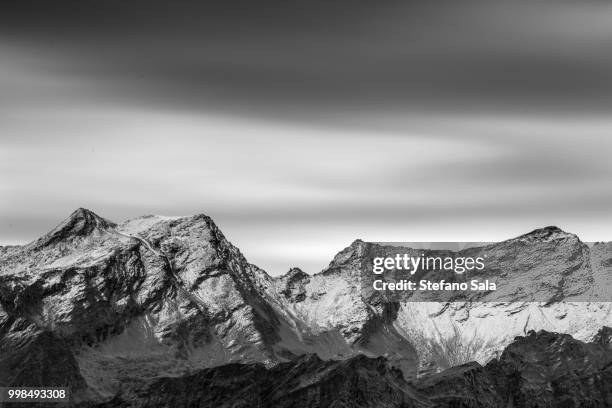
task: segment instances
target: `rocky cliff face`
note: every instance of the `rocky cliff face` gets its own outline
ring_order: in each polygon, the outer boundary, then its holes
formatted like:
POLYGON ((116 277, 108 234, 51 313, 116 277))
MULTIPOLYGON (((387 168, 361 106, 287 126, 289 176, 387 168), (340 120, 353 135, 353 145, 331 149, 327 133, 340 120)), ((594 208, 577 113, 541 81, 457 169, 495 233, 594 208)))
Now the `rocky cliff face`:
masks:
POLYGON ((542 331, 538 332, 530 331, 526 337, 518 337, 506 348, 498 359, 494 359, 485 366, 475 363, 470 363, 449 369, 441 373, 420 379, 417 386, 418 390, 431 396, 432 402, 439 407, 452 407, 459 406, 482 407, 604 407, 612 405, 612 355, 609 349, 600 344, 580 342, 567 335, 542 331))
MULTIPOLYGON (((2 348, 10 351, 38 333, 69 345, 66 352, 76 360, 77 373, 87 382, 86 397, 111 397, 123 386, 162 374, 180 374, 193 369, 237 361, 259 361, 271 364, 279 359, 273 347, 279 340, 278 328, 282 322, 264 298, 259 285, 270 277, 246 261, 238 249, 231 245, 207 216, 172 219, 157 217, 144 217, 117 226, 86 210, 79 209, 55 229, 37 241, 4 255, 0 268, 0 290, 2 310, 2 348)), ((20 383, 19 376, 9 362, 3 363, 4 384, 20 383)))
MULTIPOLYGON (((338 384, 321 380, 331 372, 339 378, 350 370, 358 372, 351 386, 342 391, 349 395, 371 379, 373 395, 391 395, 387 406, 428 406, 413 387, 404 384, 415 380, 420 367, 426 378, 446 367, 474 359, 484 364, 520 335, 539 329, 568 333, 581 340, 591 339, 603 325, 612 325, 612 306, 605 301, 612 291, 612 245, 603 243, 588 247, 575 236, 550 227, 515 239, 462 251, 465 256, 487 256, 487 274, 501 283, 503 301, 482 295, 452 303, 405 297, 390 299, 364 289, 363 265, 374 254, 389 253, 393 248, 357 241, 337 254, 325 271, 311 276, 296 268, 276 279, 250 263, 223 235, 208 216, 176 217, 145 216, 118 225, 81 208, 52 231, 28 245, 0 249, 0 385, 69 385, 77 402, 127 401, 131 396, 142 403, 140 392, 153 392, 155 385, 180 388, 218 376, 231 384, 210 383, 207 387, 241 387, 229 378, 249 364, 244 376, 279 378, 303 369, 307 382, 321 384, 315 391, 291 394, 308 406, 331 406, 333 398, 308 405, 308 398, 338 389, 338 384), (596 301, 582 302, 585 296, 596 301)), ((261 395, 263 406, 283 406, 281 393, 273 397, 261 395)), ((149 403, 163 406, 161 396, 149 403)), ((271 385, 258 382, 259 392, 271 385)), ((600 342, 606 342, 607 334, 602 332, 600 342)))
MULTIPOLYGON (((322 273, 312 276, 292 272, 275 283, 284 309, 307 324, 309 331, 339 330, 343 337, 361 352, 371 355, 385 355, 398 363, 408 377, 414 374, 414 362, 410 358, 416 348, 421 358, 421 366, 433 363, 446 369, 453 361, 440 361, 435 355, 459 342, 465 348, 456 360, 477 360, 484 363, 499 353, 516 336, 523 335, 529 331, 543 329, 567 333, 587 341, 603 326, 612 324, 612 246, 607 243, 597 243, 590 247, 580 241, 578 237, 554 227, 547 227, 508 241, 469 248, 456 252, 444 250, 414 250, 357 241, 340 252, 322 273), (497 292, 472 292, 455 301, 438 301, 435 293, 405 291, 390 297, 371 290, 371 259, 375 256, 389 256, 399 251, 416 255, 478 257, 486 258, 486 269, 470 273, 465 279, 491 280, 497 284, 497 292), (291 292, 294 296, 281 296, 291 292)), ((456 278, 453 273, 434 270, 417 277, 435 280, 442 278, 452 280, 456 278)))
POLYGON ((612 323, 612 288, 610 284, 612 251, 609 244, 597 243, 590 247, 580 241, 575 235, 566 233, 556 228, 544 228, 515 239, 462 251, 462 255, 485 256, 487 269, 475 277, 494 279, 499 289, 493 294, 477 294, 467 302, 420 302, 402 301, 397 323, 415 342, 423 338, 442 340, 460 335, 463 343, 479 344, 478 349, 473 350, 473 358, 483 363, 495 355, 516 336, 523 335, 531 330, 546 330, 566 333, 582 340, 589 340, 601 327, 612 323))

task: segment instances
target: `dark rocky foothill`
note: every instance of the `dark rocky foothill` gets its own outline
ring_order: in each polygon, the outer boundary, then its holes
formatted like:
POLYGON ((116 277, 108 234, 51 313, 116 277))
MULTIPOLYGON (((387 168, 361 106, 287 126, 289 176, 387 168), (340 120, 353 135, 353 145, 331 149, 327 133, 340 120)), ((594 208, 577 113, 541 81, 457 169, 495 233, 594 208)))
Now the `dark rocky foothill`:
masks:
POLYGON ((267 368, 261 364, 232 364, 203 370, 183 377, 158 379, 146 387, 121 395, 98 407, 240 407, 407 407, 483 407, 531 407, 609 407, 612 403, 612 352, 600 344, 580 342, 567 335, 542 331, 518 338, 506 348, 500 357, 483 366, 475 362, 467 363, 411 382, 405 381, 400 370, 394 369, 384 357, 372 358, 357 356, 344 361, 324 361, 313 355, 303 356, 294 361, 267 368))

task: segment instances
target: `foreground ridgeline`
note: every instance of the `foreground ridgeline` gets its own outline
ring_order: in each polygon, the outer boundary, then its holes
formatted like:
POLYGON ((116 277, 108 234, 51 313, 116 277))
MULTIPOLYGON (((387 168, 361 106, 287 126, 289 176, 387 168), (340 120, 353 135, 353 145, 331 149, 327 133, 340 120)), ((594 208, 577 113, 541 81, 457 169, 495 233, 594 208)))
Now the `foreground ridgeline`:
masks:
POLYGON ((325 270, 312 276, 294 267, 286 274, 275 278, 251 263, 225 237, 210 218, 204 215, 185 217, 145 216, 117 224, 80 208, 53 230, 25 246, 0 247, 0 386, 70 386, 73 403, 83 406, 319 407, 338 406, 439 407, 605 406, 610 403, 610 331, 597 332, 604 326, 612 326, 612 303, 603 301, 612 290, 612 244, 585 245, 576 236, 550 226, 507 241, 469 250, 475 261, 485 251, 487 280, 511 282, 496 290, 506 301, 494 302, 479 292, 467 300, 449 302, 434 298, 386 297, 375 291, 364 291, 362 264, 375 253, 387 253, 390 249, 357 240, 337 254, 325 270), (532 286, 542 280, 538 302, 529 297, 532 286), (587 292, 599 301, 578 301, 587 292), (506 276, 509 266, 515 267, 517 276, 506 276))
POLYGON ((592 343, 582 343, 568 335, 546 332, 530 332, 526 337, 517 337, 498 358, 483 366, 475 362, 468 363, 409 382, 404 379, 400 371, 391 366, 385 358, 372 358, 357 356, 344 361, 324 361, 315 356, 309 355, 268 369, 260 364, 245 365, 233 364, 207 369, 179 378, 161 378, 135 393, 139 396, 136 400, 126 401, 120 395, 104 406, 163 407, 231 407, 235 408, 258 407, 282 408, 299 407, 450 407, 498 408, 515 407, 609 407, 612 401, 612 329, 604 328, 592 343))

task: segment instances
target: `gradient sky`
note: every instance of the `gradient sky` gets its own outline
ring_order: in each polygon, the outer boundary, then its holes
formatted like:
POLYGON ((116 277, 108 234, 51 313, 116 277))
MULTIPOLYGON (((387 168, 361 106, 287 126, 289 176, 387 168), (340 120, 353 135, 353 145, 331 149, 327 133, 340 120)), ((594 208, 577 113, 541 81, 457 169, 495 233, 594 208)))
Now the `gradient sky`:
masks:
POLYGON ((202 2, 76 1, 22 1, 0 7, 0 244, 20 244, 37 238, 79 206, 118 222, 143 214, 185 215, 206 212, 249 259, 275 275, 297 265, 311 273, 321 270, 338 251, 357 238, 374 241, 482 241, 506 239, 545 225, 557 225, 587 241, 612 240, 612 4, 606 1, 458 2, 285 2, 273 3, 231 2, 215 6, 202 2))

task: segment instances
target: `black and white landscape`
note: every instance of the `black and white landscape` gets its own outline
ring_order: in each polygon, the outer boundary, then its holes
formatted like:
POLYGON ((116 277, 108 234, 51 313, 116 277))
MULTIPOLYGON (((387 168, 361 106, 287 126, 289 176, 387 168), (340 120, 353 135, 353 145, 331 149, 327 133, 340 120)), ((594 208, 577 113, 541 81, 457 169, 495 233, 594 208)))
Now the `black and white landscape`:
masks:
POLYGON ((604 299, 612 289, 612 243, 585 244, 576 236, 551 226, 519 237, 480 248, 467 248, 488 254, 488 275, 507 289, 505 301, 427 302, 393 301, 362 291, 362 262, 377 245, 358 240, 339 252, 324 271, 310 276, 296 267, 275 278, 251 263, 228 241, 209 216, 169 217, 145 216, 117 224, 86 209, 78 209, 49 233, 26 245, 0 248, 0 386, 70 386, 75 405, 109 407, 503 407, 603 407, 612 405, 612 302, 571 301, 587 294, 604 299), (523 288, 541 284, 537 288, 541 301, 525 300, 523 288))
MULTIPOLYGON (((70 387, 70 407, 257 408, 400 408, 579 408, 612 407, 612 3, 607 0, 484 0, 322 1, 6 0, 0 3, 0 408, 6 387, 70 387), (373 271, 374 262, 400 254, 483 261, 483 268, 462 273, 444 268, 415 272, 414 280, 482 283, 484 290, 444 291, 376 290, 376 279, 404 279, 406 270, 373 271)), ((54 406, 43 402, 23 406, 54 406)))

